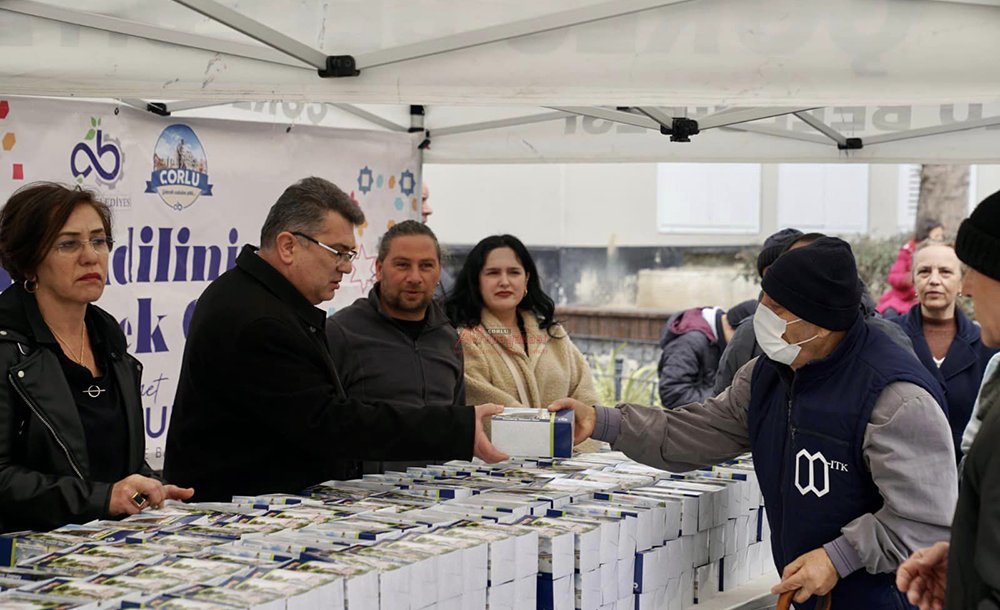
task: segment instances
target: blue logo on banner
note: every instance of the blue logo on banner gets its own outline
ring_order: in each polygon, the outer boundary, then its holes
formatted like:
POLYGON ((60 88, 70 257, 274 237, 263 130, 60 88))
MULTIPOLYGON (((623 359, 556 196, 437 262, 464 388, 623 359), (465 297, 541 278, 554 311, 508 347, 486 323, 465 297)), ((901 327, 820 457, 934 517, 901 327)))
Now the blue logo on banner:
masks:
POLYGON ((81 184, 93 174, 93 179, 99 185, 113 190, 122 177, 124 159, 120 142, 106 133, 101 126, 101 118, 90 117, 90 128, 82 141, 77 143, 70 154, 70 170, 77 183, 81 184))
POLYGON ((146 187, 145 193, 157 193, 166 204, 176 210, 182 210, 190 206, 201 196, 212 196, 212 190, 207 169, 207 158, 201 143, 194 131, 188 125, 176 124, 164 129, 155 145, 153 162, 154 168, 146 187))

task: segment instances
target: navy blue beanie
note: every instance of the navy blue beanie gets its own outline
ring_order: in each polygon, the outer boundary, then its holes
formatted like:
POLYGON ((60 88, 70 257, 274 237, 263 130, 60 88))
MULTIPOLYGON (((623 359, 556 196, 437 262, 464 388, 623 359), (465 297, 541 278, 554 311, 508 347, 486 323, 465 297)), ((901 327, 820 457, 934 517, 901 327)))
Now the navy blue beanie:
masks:
POLYGON ((856 264, 850 245, 841 239, 832 237, 820 237, 811 244, 784 252, 769 268, 762 281, 762 289, 774 301, 800 318, 818 326, 833 331, 842 331, 850 328, 859 315, 861 295, 856 264))
POLYGON ((791 243, 803 235, 802 231, 792 228, 786 228, 778 231, 767 238, 764 243, 757 257, 756 265, 759 276, 763 276, 763 271, 772 264, 791 243))

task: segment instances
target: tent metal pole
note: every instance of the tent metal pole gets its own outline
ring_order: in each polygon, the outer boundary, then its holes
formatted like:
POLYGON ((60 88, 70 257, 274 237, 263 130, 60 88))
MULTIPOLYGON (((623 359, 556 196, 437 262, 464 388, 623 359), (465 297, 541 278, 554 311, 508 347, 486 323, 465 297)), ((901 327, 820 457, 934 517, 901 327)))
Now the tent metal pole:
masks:
POLYGON ((325 70, 328 64, 327 55, 286 35, 244 15, 212 0, 172 0, 174 1, 256 40, 280 52, 313 66, 319 70, 325 70))
POLYGON ((189 101, 184 101, 170 102, 165 104, 167 112, 171 113, 204 108, 213 107, 231 104, 240 102, 238 100, 216 101, 201 101, 191 100, 189 101))
POLYGON ((697 119, 700 130, 704 130, 770 118, 814 109, 814 107, 806 108, 778 107, 754 107, 750 108, 736 108, 724 110, 702 118, 697 119))
POLYGON ((433 132, 436 139, 447 136, 502 128, 558 120, 570 115, 568 112, 555 111, 527 116, 487 121, 434 129, 433 132))
POLYGON ((808 112, 795 112, 795 116, 832 140, 840 147, 845 147, 847 144, 847 139, 848 138, 808 112))
POLYGON ((408 132, 408 127, 396 123, 378 115, 362 109, 352 104, 340 103, 331 103, 330 105, 335 108, 358 117, 371 123, 392 131, 399 132, 408 132))
POLYGON ((901 132, 863 138, 865 146, 887 143, 916 138, 982 128, 1000 124, 1000 116, 953 123, 949 124, 905 131, 901 132))
MULTIPOLYGON (((593 5, 469 31, 452 35, 358 55, 356 61, 358 69, 373 68, 511 39, 594 22, 691 1, 687 0, 612 0, 593 5)), ((194 0, 174 0, 187 4, 194 0)))
POLYGON ((581 106, 579 107, 549 107, 550 109, 563 112, 621 123, 653 130, 660 131, 661 125, 652 119, 632 113, 600 107, 581 106))
POLYGON ((670 129, 673 122, 673 118, 660 109, 655 107, 636 107, 637 110, 659 124, 662 129, 670 129))
POLYGON ((127 20, 86 12, 52 6, 32 0, 4 0, 0 5, 1 10, 84 27, 143 39, 256 60, 302 69, 309 69, 301 63, 269 48, 242 43, 226 41, 176 30, 162 28, 127 20))
POLYGON ((825 146, 829 146, 831 143, 828 139, 824 137, 771 127, 758 125, 732 125, 724 127, 721 129, 740 131, 806 142, 825 146))

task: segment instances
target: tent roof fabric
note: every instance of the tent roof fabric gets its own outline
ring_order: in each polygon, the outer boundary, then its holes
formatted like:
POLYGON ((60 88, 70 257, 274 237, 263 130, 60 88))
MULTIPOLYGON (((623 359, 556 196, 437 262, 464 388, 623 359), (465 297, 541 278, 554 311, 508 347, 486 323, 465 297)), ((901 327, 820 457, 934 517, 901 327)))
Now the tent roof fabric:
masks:
POLYGON ((198 113, 205 104, 282 101, 332 104, 336 115, 397 132, 414 127, 430 130, 428 161, 500 162, 669 160, 914 161, 999 162, 996 129, 1000 124, 1000 66, 988 59, 1000 53, 1000 3, 992 1, 896 0, 832 0, 822 3, 775 0, 440 0, 432 2, 335 0, 276 3, 263 0, 179 0, 153 3, 130 0, 5 0, 0 6, 0 90, 1 94, 112 98, 145 108, 150 101, 166 104, 152 109, 198 113), (695 126, 683 119, 696 119, 699 132, 686 143, 678 128, 695 126), (319 70, 338 67, 345 76, 322 78, 319 70), (424 105, 426 115, 410 117, 409 106, 424 105))

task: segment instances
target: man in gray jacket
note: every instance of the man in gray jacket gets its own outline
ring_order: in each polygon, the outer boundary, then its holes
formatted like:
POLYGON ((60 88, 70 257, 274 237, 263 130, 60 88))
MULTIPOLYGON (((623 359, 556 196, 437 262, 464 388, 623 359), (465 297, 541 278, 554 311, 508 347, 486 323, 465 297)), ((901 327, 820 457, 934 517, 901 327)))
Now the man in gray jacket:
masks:
MULTIPOLYGON (((432 229, 416 221, 404 221, 393 226, 381 238, 376 263, 376 283, 366 298, 362 298, 328 318, 326 326, 327 341, 347 396, 368 402, 413 406, 465 404, 464 362, 457 348, 458 334, 433 296, 441 274, 439 245, 432 229)), ((414 462, 364 462, 363 473, 375 473, 426 464, 414 462)), ((362 465, 357 462, 349 470, 360 476, 362 465)))
POLYGON ((773 592, 795 591, 796 608, 814 608, 813 595, 832 594, 834 608, 904 608, 907 601, 895 590, 893 573, 913 550, 946 537, 957 494, 957 474, 953 466, 953 446, 940 387, 912 355, 861 320, 856 266, 848 244, 838 239, 823 237, 809 245, 783 254, 771 267, 763 282, 764 295, 753 319, 763 354, 740 369, 730 387, 715 398, 669 411, 627 404, 612 409, 563 398, 550 407, 575 409, 577 442, 589 437, 608 442, 637 461, 677 472, 726 461, 751 449, 771 526, 775 563, 783 578, 773 592), (813 463, 822 464, 823 476, 812 478, 813 463))

